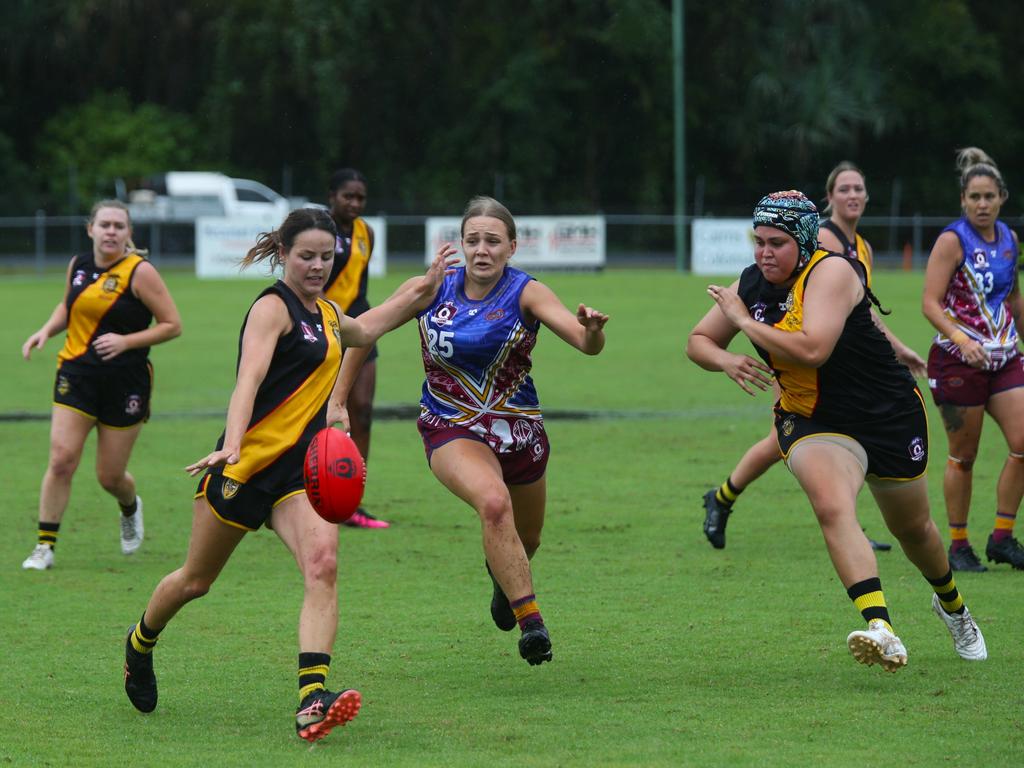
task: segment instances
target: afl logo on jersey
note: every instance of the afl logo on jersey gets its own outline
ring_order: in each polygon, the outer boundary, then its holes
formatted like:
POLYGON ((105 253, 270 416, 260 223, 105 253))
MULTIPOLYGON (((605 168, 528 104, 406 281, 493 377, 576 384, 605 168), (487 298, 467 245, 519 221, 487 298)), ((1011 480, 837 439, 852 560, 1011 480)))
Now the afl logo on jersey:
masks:
POLYGON ((459 309, 452 301, 446 301, 436 309, 431 319, 432 322, 439 326, 449 325, 459 309))
POLYGON ((119 280, 117 275, 109 275, 104 281, 102 285, 102 291, 109 293, 117 292, 119 280))
POLYGON ((319 339, 309 324, 305 321, 301 321, 300 326, 304 339, 309 342, 315 342, 319 339))

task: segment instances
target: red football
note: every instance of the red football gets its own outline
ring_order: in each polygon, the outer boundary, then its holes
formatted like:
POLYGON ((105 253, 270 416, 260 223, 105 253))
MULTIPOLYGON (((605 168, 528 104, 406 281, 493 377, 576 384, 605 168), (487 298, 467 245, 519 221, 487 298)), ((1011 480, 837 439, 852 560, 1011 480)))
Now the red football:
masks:
POLYGON ((366 468, 364 460, 354 442, 346 432, 329 427, 318 432, 310 443, 305 457, 304 472, 304 481, 306 493, 314 509, 324 519, 333 523, 340 523, 348 519, 357 509, 363 496, 366 479, 366 468))

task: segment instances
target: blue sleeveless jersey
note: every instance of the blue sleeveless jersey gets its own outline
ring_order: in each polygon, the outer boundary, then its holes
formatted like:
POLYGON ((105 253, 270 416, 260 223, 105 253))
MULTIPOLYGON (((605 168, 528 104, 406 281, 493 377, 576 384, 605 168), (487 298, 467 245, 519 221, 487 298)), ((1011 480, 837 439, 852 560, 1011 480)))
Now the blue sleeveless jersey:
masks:
MULTIPOLYGON (((944 228, 943 232, 953 231, 959 239, 963 255, 960 265, 951 280, 944 299, 945 313, 956 326, 971 338, 984 346, 990 357, 989 369, 999 369, 1010 359, 1016 356, 1017 331, 1012 314, 1006 301, 1014 285, 1017 267, 1017 250, 1010 228, 1001 221, 996 221, 996 239, 992 242, 985 241, 964 217, 944 228)), ((941 332, 934 339, 935 343, 957 358, 962 359, 959 348, 941 332)))
POLYGON ((484 299, 476 300, 467 299, 464 291, 465 271, 464 267, 447 276, 433 303, 418 316, 422 355, 426 377, 422 389, 421 418, 442 419, 452 424, 468 427, 486 436, 499 432, 525 430, 528 425, 520 421, 542 422, 542 416, 536 391, 529 373, 532 364, 530 354, 536 342, 539 322, 528 327, 521 314, 519 302, 523 288, 534 278, 519 270, 507 267, 496 285, 484 299))

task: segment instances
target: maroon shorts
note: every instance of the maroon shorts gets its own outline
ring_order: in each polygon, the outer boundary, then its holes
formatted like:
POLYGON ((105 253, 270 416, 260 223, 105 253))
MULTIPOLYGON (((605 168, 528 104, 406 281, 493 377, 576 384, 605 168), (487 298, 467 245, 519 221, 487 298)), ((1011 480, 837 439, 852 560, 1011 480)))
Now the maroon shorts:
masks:
POLYGON ((526 485, 539 480, 545 473, 550 451, 549 441, 541 421, 514 419, 510 428, 508 419, 494 418, 485 426, 480 421, 471 428, 452 424, 432 413, 419 417, 417 425, 424 443, 428 465, 434 450, 453 440, 468 439, 483 443, 492 449, 502 468, 503 479, 506 485, 526 485), (508 439, 500 439, 499 435, 505 435, 508 439))
POLYGON ((1009 360, 998 370, 986 370, 974 368, 934 344, 930 350, 927 369, 929 386, 936 406, 945 404, 964 407, 985 405, 992 396, 1003 391, 1024 386, 1024 358, 1018 355, 1009 360))

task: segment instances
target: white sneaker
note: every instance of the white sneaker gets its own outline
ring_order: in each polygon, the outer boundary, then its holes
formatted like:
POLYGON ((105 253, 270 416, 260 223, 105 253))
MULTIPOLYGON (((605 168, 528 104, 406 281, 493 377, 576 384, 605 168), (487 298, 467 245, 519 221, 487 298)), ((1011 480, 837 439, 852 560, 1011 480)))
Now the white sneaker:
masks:
POLYGON ((848 635, 847 644, 851 653, 858 662, 868 665, 879 664, 887 671, 895 672, 907 664, 907 651, 899 638, 888 629, 882 620, 876 618, 870 622, 867 630, 857 630, 848 635))
POLYGON ((935 613, 943 620, 952 636, 955 650, 962 659, 969 660, 984 660, 988 657, 985 641, 980 630, 965 606, 962 614, 948 614, 943 608, 937 594, 932 595, 932 606, 935 613))
POLYGON ((51 568, 54 563, 54 556, 53 549, 49 546, 45 544, 37 544, 32 552, 22 565, 22 569, 37 570, 45 570, 51 568))
POLYGON ((122 553, 126 555, 134 553, 140 546, 144 538, 143 505, 141 498, 136 496, 136 512, 129 516, 121 515, 121 545, 122 553))

